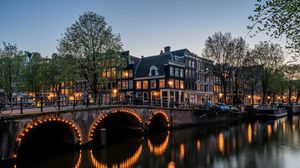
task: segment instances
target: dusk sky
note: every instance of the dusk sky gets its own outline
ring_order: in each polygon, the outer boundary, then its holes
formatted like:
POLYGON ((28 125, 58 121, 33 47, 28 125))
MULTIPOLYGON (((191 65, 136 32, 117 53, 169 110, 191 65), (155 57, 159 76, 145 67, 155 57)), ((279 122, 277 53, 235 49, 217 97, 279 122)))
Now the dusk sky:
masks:
MULTIPOLYGON (((226 32, 231 31, 234 38, 242 35, 251 46, 259 41, 271 40, 274 42, 279 42, 262 34, 251 39, 247 34, 248 31, 246 27, 251 24, 247 17, 253 13, 255 0, 163 0, 153 0, 149 1, 143 0, 60 0, 1 0, 0 5, 0 42, 4 41, 17 44, 20 50, 35 52, 39 52, 44 56, 51 56, 52 52, 57 52, 56 48, 58 44, 57 40, 61 38, 67 27, 71 26, 85 11, 93 11, 105 17, 108 25, 112 26, 114 33, 120 33, 121 35, 124 50, 130 50, 131 55, 138 56, 142 55, 147 56, 158 54, 162 50, 164 46, 171 46, 172 50, 186 48, 195 53, 201 55, 206 38, 218 31, 226 32)), ((282 41, 278 43, 284 44, 282 41)))

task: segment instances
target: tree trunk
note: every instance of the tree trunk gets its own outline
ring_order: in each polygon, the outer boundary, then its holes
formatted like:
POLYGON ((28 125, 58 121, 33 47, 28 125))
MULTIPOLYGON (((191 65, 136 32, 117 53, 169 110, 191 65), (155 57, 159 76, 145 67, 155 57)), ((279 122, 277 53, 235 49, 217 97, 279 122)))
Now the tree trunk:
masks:
POLYGON ((297 95, 296 102, 300 101, 299 100, 300 94, 300 90, 297 91, 297 95))
POLYGON ((235 104, 233 105, 239 106, 238 95, 238 87, 239 89, 238 84, 238 76, 236 73, 235 84, 235 89, 236 93, 235 94, 235 104))
POLYGON ((223 83, 223 87, 224 91, 223 89, 224 95, 224 103, 227 104, 226 97, 227 97, 226 86, 226 82, 223 83))
POLYGON ((274 104, 275 100, 275 93, 272 93, 272 98, 273 96, 272 100, 273 99, 272 101, 274 104))
POLYGON ((262 102, 262 104, 265 104, 265 99, 266 93, 266 89, 263 89, 262 102))
POLYGON ((254 89, 252 87, 251 92, 251 105, 254 105, 254 89))
POLYGON ((291 96, 292 88, 290 86, 288 96, 288 102, 290 105, 291 101, 291 96))

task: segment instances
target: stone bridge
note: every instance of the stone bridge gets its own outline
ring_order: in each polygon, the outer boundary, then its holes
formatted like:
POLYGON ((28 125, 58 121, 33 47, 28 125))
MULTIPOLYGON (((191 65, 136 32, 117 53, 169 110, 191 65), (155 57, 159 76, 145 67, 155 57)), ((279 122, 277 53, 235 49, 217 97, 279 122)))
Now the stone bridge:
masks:
POLYGON ((39 113, 35 113, 19 115, 7 116, 1 117, 0 122, 0 155, 2 160, 7 160, 16 158, 18 149, 23 145, 23 141, 26 141, 26 137, 35 130, 39 129, 38 137, 42 132, 47 133, 47 127, 54 126, 56 125, 61 131, 66 131, 62 134, 68 134, 71 138, 74 145, 82 147, 89 146, 94 141, 99 139, 99 134, 101 134, 101 128, 109 129, 110 127, 127 128, 140 131, 145 132, 152 128, 167 128, 195 124, 201 120, 203 113, 189 109, 175 109, 165 108, 167 109, 143 106, 108 106, 106 107, 85 108, 39 113))

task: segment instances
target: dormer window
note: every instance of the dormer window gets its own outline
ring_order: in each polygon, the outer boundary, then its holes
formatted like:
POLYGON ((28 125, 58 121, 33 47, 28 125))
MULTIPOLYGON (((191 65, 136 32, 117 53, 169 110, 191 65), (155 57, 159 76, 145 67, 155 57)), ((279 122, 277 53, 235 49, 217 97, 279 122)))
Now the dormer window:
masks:
POLYGON ((157 67, 152 65, 150 68, 149 76, 154 76, 159 75, 158 72, 158 68, 157 67))

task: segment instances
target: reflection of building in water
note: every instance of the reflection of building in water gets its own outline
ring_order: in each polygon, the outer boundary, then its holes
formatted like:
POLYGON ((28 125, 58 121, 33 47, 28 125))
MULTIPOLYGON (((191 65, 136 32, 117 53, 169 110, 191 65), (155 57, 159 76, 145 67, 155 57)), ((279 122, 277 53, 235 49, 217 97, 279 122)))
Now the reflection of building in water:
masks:
POLYGON ((248 125, 248 143, 252 143, 252 128, 250 122, 248 125))
POLYGON ((168 168, 175 168, 175 163, 176 162, 172 161, 168 164, 168 168))
POLYGON ((267 126, 267 131, 268 137, 270 137, 272 133, 272 127, 269 123, 267 126))
POLYGON ((224 154, 225 150, 225 147, 224 136, 222 132, 221 131, 218 137, 218 146, 221 153, 224 154))
POLYGON ((200 140, 197 140, 197 142, 196 147, 198 152, 199 152, 201 148, 201 144, 200 140))
POLYGON ((179 157, 180 155, 180 159, 181 161, 184 157, 185 153, 185 148, 184 144, 180 144, 180 148, 179 153, 180 151, 179 155, 180 153, 179 157))
POLYGON ((148 141, 148 145, 150 153, 154 153, 157 157, 158 156, 162 154, 166 151, 169 141, 169 130, 166 137, 166 138, 162 144, 158 145, 153 145, 150 140, 149 138, 148 141))
MULTIPOLYGON (((140 145, 138 149, 132 156, 125 160, 120 163, 113 163, 112 166, 114 168, 123 168, 132 167, 138 160, 142 152, 142 145, 140 145)), ((107 168, 109 167, 107 163, 102 163, 97 160, 94 156, 92 150, 90 150, 90 155, 92 163, 95 168, 107 168)))

